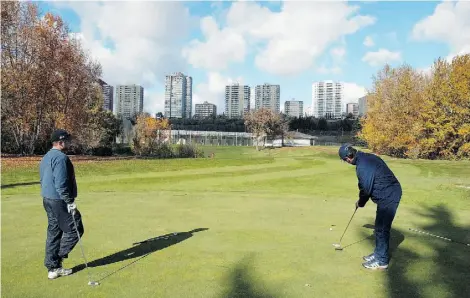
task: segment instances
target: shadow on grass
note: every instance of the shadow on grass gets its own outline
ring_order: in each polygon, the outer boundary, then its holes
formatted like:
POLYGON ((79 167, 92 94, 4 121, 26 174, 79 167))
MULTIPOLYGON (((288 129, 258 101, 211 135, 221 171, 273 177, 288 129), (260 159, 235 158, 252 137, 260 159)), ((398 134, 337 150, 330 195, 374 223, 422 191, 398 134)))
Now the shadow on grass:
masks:
POLYGON ((2 189, 13 188, 21 186, 24 186, 37 185, 41 183, 39 181, 35 181, 33 182, 26 182, 10 184, 3 185, 2 183, 1 188, 2 189))
POLYGON ((253 258, 251 256, 243 259, 233 268, 229 275, 229 279, 230 285, 229 289, 220 298, 275 298, 276 296, 269 291, 266 287, 260 284, 256 284, 253 280, 252 266, 252 262, 253 258))
MULTIPOLYGON (((389 291, 389 297, 393 298, 410 297, 430 297, 430 293, 436 297, 469 297, 470 289, 470 247, 426 235, 418 234, 409 230, 409 236, 429 247, 433 252, 427 256, 421 256, 419 251, 412 251, 406 248, 400 248, 395 254, 395 260, 387 272, 389 291), (422 276, 417 278, 412 276, 412 272, 416 272, 422 267, 422 276), (445 294, 440 294, 435 290, 444 291, 445 294)), ((420 216, 433 218, 433 224, 417 227, 411 227, 434 234, 468 243, 470 239, 470 227, 458 227, 454 222, 452 213, 444 206, 428 207, 420 216)))
POLYGON ((343 248, 344 249, 349 247, 367 240, 371 240, 374 239, 374 235, 369 235, 371 236, 368 236, 362 239, 352 243, 342 246, 343 248))
MULTIPOLYGON (((403 233, 399 230, 392 228, 390 232, 389 253, 392 260, 394 253, 405 239, 405 237, 403 233)), ((371 224, 366 224, 362 226, 364 227, 373 230, 371 235, 358 242, 361 242, 367 239, 371 241, 372 245, 375 249, 375 226, 371 224)))
MULTIPOLYGON (((135 259, 135 260, 97 280, 100 281, 126 268, 155 252, 179 243, 192 237, 194 233, 208 230, 208 228, 200 228, 185 232, 171 233, 135 243, 131 247, 102 258, 94 260, 88 263, 88 267, 96 267, 108 265, 114 263, 121 262, 130 259, 135 259)), ((86 268, 85 264, 81 264, 71 269, 76 273, 86 268)))

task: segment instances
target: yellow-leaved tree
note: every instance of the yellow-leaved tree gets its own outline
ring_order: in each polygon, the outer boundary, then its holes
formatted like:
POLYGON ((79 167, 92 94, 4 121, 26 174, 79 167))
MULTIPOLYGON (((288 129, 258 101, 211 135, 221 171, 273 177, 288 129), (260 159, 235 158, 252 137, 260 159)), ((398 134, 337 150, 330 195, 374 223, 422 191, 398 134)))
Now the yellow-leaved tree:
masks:
POLYGON ((136 124, 134 127, 134 133, 132 145, 134 152, 138 155, 145 155, 147 156, 158 155, 166 158, 171 157, 172 153, 170 146, 162 146, 167 139, 162 138, 162 131, 168 131, 170 127, 169 119, 164 118, 160 119, 152 118, 149 114, 145 113, 137 116, 136 120, 136 124))
POLYGON ((419 110, 422 103, 422 95, 424 78, 421 74, 415 71, 410 66, 405 65, 395 69, 387 65, 374 77, 374 83, 372 88, 367 95, 367 103, 368 105, 367 116, 362 119, 362 130, 359 136, 366 141, 370 149, 379 153, 402 157, 410 154, 410 150, 416 146, 419 124, 415 121, 419 114, 419 110))
POLYGON ((396 68, 384 67, 374 79, 374 86, 367 96, 368 109, 366 115, 361 121, 362 129, 359 136, 368 144, 369 148, 379 153, 400 157, 435 159, 443 159, 466 158, 470 157, 470 54, 455 56, 451 62, 441 59, 435 60, 430 76, 417 71, 406 65, 396 68))
POLYGON ((421 111, 419 121, 422 125, 419 141, 420 157, 432 159, 438 158, 451 159, 458 157, 470 157, 470 54, 455 57, 450 63, 442 59, 438 59, 433 66, 431 79, 425 91, 425 98, 423 107, 421 111))

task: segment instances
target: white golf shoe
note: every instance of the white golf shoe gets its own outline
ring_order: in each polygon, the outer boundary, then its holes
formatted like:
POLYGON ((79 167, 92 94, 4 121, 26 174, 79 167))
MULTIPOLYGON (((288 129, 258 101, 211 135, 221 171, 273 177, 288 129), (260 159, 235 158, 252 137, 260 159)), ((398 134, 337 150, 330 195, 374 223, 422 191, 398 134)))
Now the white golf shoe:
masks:
POLYGON ((388 268, 388 264, 385 264, 381 263, 377 260, 373 259, 372 261, 366 262, 362 264, 364 268, 374 270, 384 270, 388 268))
POLYGON ((72 273, 72 269, 58 268, 57 268, 48 272, 48 278, 51 279, 55 279, 62 276, 66 276, 71 274, 72 273))
POLYGON ((367 262, 372 262, 370 261, 375 260, 375 254, 373 253, 369 255, 363 257, 363 261, 364 260, 367 262))

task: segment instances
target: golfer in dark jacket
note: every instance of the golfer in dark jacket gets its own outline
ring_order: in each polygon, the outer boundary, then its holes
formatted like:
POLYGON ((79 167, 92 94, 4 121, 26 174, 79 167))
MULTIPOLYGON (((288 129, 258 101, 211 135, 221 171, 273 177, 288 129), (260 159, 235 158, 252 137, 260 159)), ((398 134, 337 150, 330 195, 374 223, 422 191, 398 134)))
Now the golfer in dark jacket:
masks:
POLYGON ((340 147, 339 152, 340 158, 348 163, 356 166, 356 172, 358 179, 359 195, 359 199, 356 203, 356 207, 364 207, 368 200, 371 198, 373 202, 377 204, 377 208, 375 224, 375 235, 376 245, 374 253, 364 257, 365 262, 363 266, 368 269, 384 269, 388 268, 389 260, 389 243, 391 226, 402 196, 402 189, 399 182, 393 173, 382 159, 375 155, 358 151, 350 145, 347 144, 340 147))
POLYGON ((77 196, 77 187, 75 177, 74 168, 68 156, 62 152, 69 144, 71 137, 65 130, 57 130, 52 133, 51 139, 53 146, 51 150, 42 158, 40 165, 40 172, 41 194, 43 198, 43 205, 47 215, 48 221, 47 237, 45 251, 45 259, 44 264, 48 271, 48 278, 53 279, 71 274, 73 270, 62 268, 62 262, 72 250, 79 240, 72 216, 74 217, 81 237, 84 231, 80 213, 76 208, 75 199, 77 196))

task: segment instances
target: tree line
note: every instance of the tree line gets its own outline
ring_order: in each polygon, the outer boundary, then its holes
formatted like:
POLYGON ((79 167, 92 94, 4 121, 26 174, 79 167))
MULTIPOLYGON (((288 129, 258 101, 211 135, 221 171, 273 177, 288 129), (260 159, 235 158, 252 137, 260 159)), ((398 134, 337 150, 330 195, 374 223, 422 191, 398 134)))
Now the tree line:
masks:
MULTIPOLYGON (((288 129, 309 134, 316 134, 320 132, 331 132, 344 131, 349 132, 353 131, 359 120, 349 117, 344 119, 328 120, 324 118, 306 117, 288 117, 280 113, 280 117, 284 118, 288 124, 288 129)), ((247 132, 248 130, 245 122, 245 118, 229 118, 223 115, 218 115, 218 116, 201 119, 170 119, 172 127, 172 129, 183 130, 215 131, 238 132, 247 132)), ((254 113, 255 111, 250 112, 254 113)))
POLYGON ((102 73, 101 66, 98 61, 93 61, 59 16, 48 13, 41 15, 37 5, 29 2, 3 1, 1 5, 1 41, 2 51, 1 67, 2 71, 1 82, 1 111, 2 115, 1 130, 2 152, 25 154, 44 153, 50 146, 49 138, 55 128, 64 128, 74 135, 73 147, 76 152, 90 152, 102 146, 110 145, 120 131, 120 122, 109 112, 103 110, 103 98, 98 81, 102 73))
POLYGON ((376 152, 398 157, 432 159, 447 159, 470 158, 470 54, 455 56, 450 62, 440 58, 435 61, 429 73, 420 72, 407 65, 394 68, 387 65, 374 76, 373 85, 367 96, 367 102, 368 108, 366 116, 361 121, 362 129, 358 136, 367 143, 368 147, 376 152))

